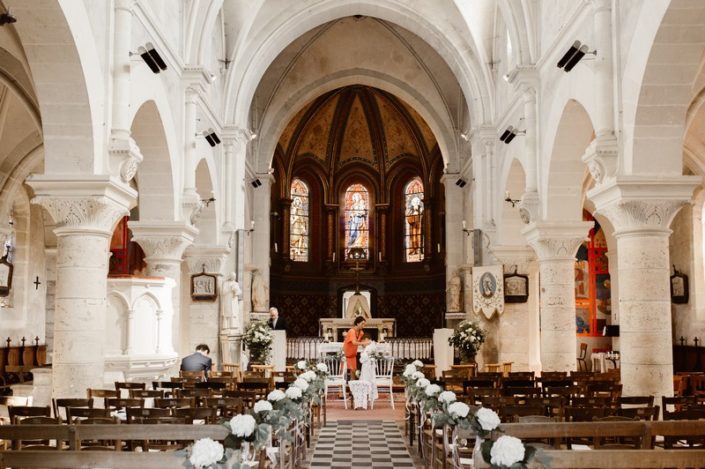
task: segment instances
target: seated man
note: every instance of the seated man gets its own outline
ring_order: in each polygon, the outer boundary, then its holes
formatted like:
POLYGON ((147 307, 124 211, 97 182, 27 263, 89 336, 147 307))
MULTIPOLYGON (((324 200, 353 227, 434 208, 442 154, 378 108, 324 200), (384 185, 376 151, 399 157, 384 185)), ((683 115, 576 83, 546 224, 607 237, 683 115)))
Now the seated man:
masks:
POLYGON ((200 344, 196 346, 196 352, 183 358, 181 364, 181 371, 203 371, 205 377, 212 367, 212 359, 208 356, 210 351, 208 345, 204 344, 200 344))

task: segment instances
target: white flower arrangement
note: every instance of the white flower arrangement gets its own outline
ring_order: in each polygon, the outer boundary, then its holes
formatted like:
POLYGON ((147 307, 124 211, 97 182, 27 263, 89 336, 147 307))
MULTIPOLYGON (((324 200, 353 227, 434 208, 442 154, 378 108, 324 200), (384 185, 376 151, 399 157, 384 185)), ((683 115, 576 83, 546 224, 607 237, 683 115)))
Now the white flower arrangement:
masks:
POLYGON ((269 356, 273 339, 272 330, 266 322, 262 321, 253 320, 248 325, 244 335, 243 340, 249 351, 251 361, 265 363, 269 356))
POLYGON ((293 386, 294 386, 302 391, 306 391, 308 389, 309 385, 309 384, 306 380, 301 378, 298 378, 294 381, 293 386))
POLYGON ((422 389, 424 389, 431 384, 429 380, 425 378, 422 378, 418 380, 417 379, 416 386, 422 389))
POLYGON ((416 360, 412 362, 412 365, 416 367, 417 368, 421 368, 425 365, 420 360, 416 360))
POLYGON ((439 394, 438 399, 439 403, 445 403, 449 404, 456 401, 457 397, 455 393, 451 391, 444 391, 439 394))
POLYGON ((268 412, 273 410, 273 407, 271 403, 265 400, 260 400, 255 403, 254 407, 254 411, 255 413, 264 412, 268 412))
POLYGON ((407 378, 411 378, 412 374, 417 372, 416 366, 412 363, 407 365, 404 372, 403 371, 403 376, 407 378))
POLYGON ((252 415, 246 414, 240 414, 233 417, 230 421, 231 432, 236 436, 244 438, 250 437, 254 431, 256 427, 256 421, 252 415))
POLYGON ((300 370, 306 370, 308 367, 308 365, 307 361, 303 360, 300 360, 302 361, 297 362, 296 367, 300 370))
POLYGON ((328 373, 328 366, 324 363, 317 363, 316 366, 316 368, 319 372, 324 373, 328 373))
POLYGON ((505 435, 498 438, 493 444, 490 451, 491 459, 490 464, 502 467, 509 467, 524 460, 525 454, 525 448, 521 440, 515 437, 505 435))
POLYGON ((440 393, 442 389, 439 385, 435 384, 429 384, 429 385, 425 387, 425 394, 429 397, 433 397, 440 393))
POLYGON ((422 372, 418 371, 416 371, 411 375, 411 379, 416 380, 417 380, 425 378, 425 376, 422 372))
POLYGON ((310 370, 303 373, 298 377, 310 383, 312 380, 316 379, 317 376, 315 371, 310 370))
POLYGON ((267 400, 271 402, 277 402, 285 398, 286 398, 286 394, 282 391, 277 389, 270 392, 267 397, 267 400))
POLYGON ((448 406, 448 412, 452 417, 457 418, 466 418, 470 411, 470 407, 466 404, 462 402, 454 402, 448 406))
POLYGON ((288 387, 285 393, 286 397, 287 397, 292 400, 297 400, 301 398, 303 394, 302 390, 298 387, 294 386, 288 387))
POLYGON ((488 431, 493 431, 500 425, 501 421, 498 415, 492 409, 482 407, 476 412, 475 416, 482 429, 488 431))
POLYGON ((189 458, 190 463, 197 468, 206 468, 215 464, 223 458, 224 452, 224 448, 222 444, 209 438, 202 438, 194 443, 191 449, 191 454, 189 458))

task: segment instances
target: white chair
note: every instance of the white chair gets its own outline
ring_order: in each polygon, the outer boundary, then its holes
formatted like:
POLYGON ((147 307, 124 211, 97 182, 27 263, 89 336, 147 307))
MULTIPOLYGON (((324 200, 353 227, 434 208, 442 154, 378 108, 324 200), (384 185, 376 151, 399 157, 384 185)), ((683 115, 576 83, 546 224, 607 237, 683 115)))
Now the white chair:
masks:
POLYGON ((375 383, 378 388, 388 388, 390 397, 391 406, 393 410, 394 408, 393 381, 394 357, 387 357, 376 360, 376 374, 375 383))
POLYGON ((342 392, 345 409, 347 409, 346 378, 347 365, 344 357, 330 356, 321 357, 321 361, 327 365, 329 374, 325 381, 325 396, 327 400, 329 388, 340 388, 342 392))

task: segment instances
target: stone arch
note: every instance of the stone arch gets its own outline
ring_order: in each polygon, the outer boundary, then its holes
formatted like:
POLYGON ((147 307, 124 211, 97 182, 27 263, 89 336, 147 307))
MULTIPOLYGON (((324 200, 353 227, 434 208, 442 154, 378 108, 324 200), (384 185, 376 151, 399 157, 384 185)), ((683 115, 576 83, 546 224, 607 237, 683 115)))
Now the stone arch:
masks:
POLYGON ((453 134, 452 124, 442 116, 438 114, 426 98, 407 84, 390 76, 357 69, 343 70, 334 75, 325 77, 322 82, 310 83, 290 95, 289 99, 282 108, 269 111, 263 122, 262 131, 256 151, 259 170, 264 173, 271 163, 278 140, 285 127, 303 106, 319 96, 340 87, 357 84, 379 88, 401 98, 412 106, 427 123, 436 137, 442 155, 457 154, 455 150, 457 140, 453 134))
POLYGON ((235 65, 226 85, 226 117, 237 125, 246 127, 249 120, 250 106, 258 85, 271 63, 294 40, 313 28, 334 20, 351 15, 363 15, 381 19, 413 31, 439 54, 450 67, 466 97, 475 97, 477 105, 468 107, 472 122, 482 123, 491 120, 493 106, 490 96, 490 85, 481 64, 477 62, 477 48, 466 26, 460 21, 455 25, 463 31, 455 33, 452 28, 441 31, 427 20, 427 12, 387 0, 362 0, 351 4, 328 1, 320 2, 314 6, 308 5, 298 11, 287 10, 285 16, 281 15, 261 29, 262 39, 251 41, 262 45, 243 58, 244 63, 235 65), (461 50, 473 50, 470 54, 461 50))
POLYGON ((622 92, 624 106, 623 113, 624 150, 620 168, 623 173, 632 174, 638 171, 644 173, 682 175, 682 160, 674 156, 681 155, 687 110, 693 96, 692 86, 701 64, 705 43, 702 30, 705 26, 701 18, 705 15, 705 2, 690 2, 683 0, 658 0, 642 5, 626 58, 622 92))
POLYGON ((594 137, 594 129, 588 112, 582 104, 575 99, 569 99, 563 103, 561 114, 554 130, 547 133, 554 137, 542 159, 542 179, 544 183, 539 185, 540 195, 542 202, 542 219, 547 220, 581 220, 584 197, 583 184, 586 168, 581 159, 587 146, 594 137))
POLYGON ((177 216, 177 190, 179 186, 176 181, 177 174, 174 168, 178 167, 172 157, 173 153, 169 148, 169 142, 177 141, 175 136, 167 135, 166 128, 162 119, 164 113, 160 112, 156 102, 152 100, 147 100, 138 108, 131 125, 131 133, 144 158, 135 177, 138 185, 139 220, 174 220, 177 216))
POLYGON ((66 0, 43 2, 39 8, 35 3, 18 0, 10 0, 5 3, 21 21, 12 25, 19 37, 29 64, 41 114, 45 151, 45 172, 59 174, 90 174, 103 171, 107 165, 107 156, 100 150, 104 144, 104 134, 102 117, 98 115, 103 109, 100 103, 105 95, 105 84, 101 75, 104 68, 101 66, 95 41, 74 39, 92 37, 92 27, 84 3, 66 0))
POLYGON ((202 158, 199 162, 196 168, 196 190, 201 200, 205 201, 200 213, 196 220, 195 225, 199 232, 196 243, 203 245, 211 245, 216 244, 218 236, 218 227, 217 216, 218 199, 213 176, 211 169, 213 165, 209 164, 206 158, 202 158), (208 201, 211 197, 217 199, 214 201, 208 201))

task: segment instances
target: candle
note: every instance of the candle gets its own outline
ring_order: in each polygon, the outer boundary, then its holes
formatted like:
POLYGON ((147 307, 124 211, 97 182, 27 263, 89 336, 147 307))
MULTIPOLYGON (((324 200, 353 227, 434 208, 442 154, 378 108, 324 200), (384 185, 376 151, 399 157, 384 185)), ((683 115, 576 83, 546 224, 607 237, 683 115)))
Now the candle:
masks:
POLYGON ((466 220, 462 220, 462 226, 465 231, 466 228, 466 220))
POLYGON ((379 252, 378 253, 378 259, 381 263, 382 259, 382 255, 381 251, 379 252))
POLYGON ((510 193, 509 191, 505 191, 505 197, 506 199, 510 199, 511 197, 510 198, 510 193))
POLYGON ((276 241, 274 244, 274 251, 277 252, 278 252, 278 245, 276 241))
POLYGON ((332 261, 335 262, 336 256, 336 254, 334 250, 332 253, 332 261))
POLYGON ((440 253, 441 251, 441 247, 440 243, 437 243, 437 252, 440 253))

